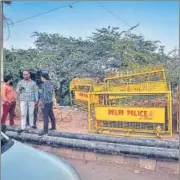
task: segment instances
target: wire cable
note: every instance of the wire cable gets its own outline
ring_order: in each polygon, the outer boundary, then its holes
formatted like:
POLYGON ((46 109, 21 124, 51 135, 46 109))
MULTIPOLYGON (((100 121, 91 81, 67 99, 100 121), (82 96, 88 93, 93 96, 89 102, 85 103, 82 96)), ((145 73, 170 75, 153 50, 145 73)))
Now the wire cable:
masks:
MULTIPOLYGON (((118 16, 112 11, 110 10, 106 7, 100 3, 94 1, 94 3, 95 3, 105 10, 110 14, 120 21, 124 23, 125 25, 126 23, 126 27, 127 25, 130 29, 131 31, 132 25, 129 24, 129 23, 122 19, 118 16)), ((143 35, 140 31, 134 28, 133 27, 134 30, 140 33, 140 35, 143 35)), ((140 23, 139 22, 137 26, 136 24, 136 27, 139 26, 140 23)))
POLYGON ((78 3, 80 1, 75 1, 77 2, 70 3, 63 6, 51 9, 47 11, 45 11, 41 13, 36 14, 31 16, 17 21, 11 24, 11 25, 15 25, 22 22, 35 18, 45 14, 51 13, 51 12, 55 11, 68 7, 72 8, 73 5, 78 3))
POLYGON ((11 19, 7 18, 3 15, 3 23, 8 30, 8 35, 6 39, 4 40, 7 41, 11 36, 10 26, 9 22, 13 23, 12 22, 11 19))

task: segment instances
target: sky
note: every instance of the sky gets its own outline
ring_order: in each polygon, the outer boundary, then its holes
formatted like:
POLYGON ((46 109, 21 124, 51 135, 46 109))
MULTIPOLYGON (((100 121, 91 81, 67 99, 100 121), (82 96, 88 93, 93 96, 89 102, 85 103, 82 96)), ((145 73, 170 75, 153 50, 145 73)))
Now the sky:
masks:
POLYGON ((4 8, 4 13, 6 17, 11 19, 15 24, 9 28, 9 32, 7 27, 4 27, 4 48, 19 48, 26 49, 34 46, 33 42, 34 40, 31 36, 33 32, 38 31, 36 32, 58 33, 64 36, 69 37, 69 36, 86 38, 92 35, 96 28, 108 27, 109 25, 113 27, 118 27, 122 30, 126 30, 140 22, 140 25, 134 33, 142 35, 149 40, 160 40, 161 44, 165 46, 167 51, 175 48, 179 48, 179 10, 178 1, 135 1, 101 1, 97 2, 89 1, 81 1, 71 7, 74 8, 67 7, 39 16, 33 18, 16 24, 16 22, 34 15, 59 7, 72 3, 72 1, 36 1, 27 2, 15 1, 11 6, 5 5, 4 8), (102 8, 99 4, 103 5, 102 8))

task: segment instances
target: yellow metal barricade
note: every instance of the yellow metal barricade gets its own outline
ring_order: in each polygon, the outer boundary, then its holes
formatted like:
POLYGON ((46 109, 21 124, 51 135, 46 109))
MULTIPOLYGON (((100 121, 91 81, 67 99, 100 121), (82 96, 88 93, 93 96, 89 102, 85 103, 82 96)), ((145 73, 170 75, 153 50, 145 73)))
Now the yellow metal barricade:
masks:
POLYGON ((71 80, 73 81, 70 82, 70 89, 73 90, 77 84, 90 84, 88 85, 96 83, 99 81, 99 78, 75 78, 71 80))
POLYGON ((147 81, 151 79, 151 77, 155 77, 157 81, 158 80, 166 80, 165 71, 163 64, 158 66, 140 66, 136 68, 130 69, 122 70, 115 72, 110 72, 105 75, 105 81, 108 80, 120 79, 122 78, 131 79, 139 77, 143 78, 143 81, 147 81))
POLYGON ((143 92, 149 91, 147 92, 152 92, 167 91, 168 89, 167 82, 165 81, 148 81, 150 82, 134 83, 136 82, 132 83, 128 83, 114 84, 109 84, 105 87, 108 87, 106 88, 108 92, 141 92, 145 91, 143 92))
MULTIPOLYGON (((100 82, 99 78, 81 78, 77 79, 73 79, 70 84, 70 94, 71 104, 73 105, 77 105, 83 108, 83 109, 87 109, 88 107, 89 97, 89 93, 93 91, 94 92, 100 92, 104 91, 104 85, 100 82)), ((91 101, 94 103, 99 103, 100 100, 98 96, 91 96, 91 101)))
POLYGON ((157 67, 143 67, 136 69, 124 71, 121 71, 113 73, 108 73, 105 78, 104 81, 106 85, 106 91, 117 92, 128 91, 128 89, 131 89, 131 91, 146 91, 146 89, 151 89, 158 92, 158 91, 166 89, 167 90, 168 89, 167 84, 165 70, 163 66, 159 66, 157 67))
POLYGON ((85 86, 84 84, 83 86, 77 85, 75 89, 74 97, 73 101, 74 99, 74 104, 79 106, 83 108, 83 109, 87 109, 88 105, 89 97, 89 93, 91 89, 91 86, 89 85, 85 86))
POLYGON ((70 97, 71 105, 75 105, 73 104, 79 105, 85 107, 87 107, 88 101, 87 103, 88 99, 88 93, 91 91, 93 84, 97 83, 99 80, 99 78, 74 78, 70 83, 70 97))
POLYGON ((70 86, 71 97, 72 104, 78 105, 88 110, 88 126, 89 132, 109 134, 112 135, 117 135, 147 137, 172 137, 172 110, 171 89, 167 82, 164 66, 159 66, 157 67, 144 67, 136 69, 111 73, 107 74, 103 83, 97 78, 78 78, 72 80, 70 86))
POLYGON ((135 92, 117 93, 114 92, 90 93, 88 109, 88 121, 89 127, 88 125, 89 132, 106 134, 113 135, 119 135, 137 137, 162 137, 160 136, 168 137, 172 137, 172 114, 171 95, 171 91, 163 91, 158 93, 146 92, 139 93, 135 92), (93 95, 97 95, 102 98, 101 104, 96 104, 91 101, 91 96, 95 96, 93 95), (108 98, 111 96, 115 96, 117 98, 112 101, 108 98))
POLYGON ((94 92, 90 93, 90 102, 88 107, 88 111, 89 131, 91 132, 108 134, 113 135, 135 136, 144 137, 156 137, 165 136, 172 137, 172 110, 171 89, 166 80, 165 70, 163 66, 159 66, 157 67, 143 67, 136 69, 116 72, 107 74, 104 83, 106 91, 99 93, 94 92), (100 104, 94 104, 91 100, 91 96, 95 96, 93 95, 98 95, 102 100, 100 104))

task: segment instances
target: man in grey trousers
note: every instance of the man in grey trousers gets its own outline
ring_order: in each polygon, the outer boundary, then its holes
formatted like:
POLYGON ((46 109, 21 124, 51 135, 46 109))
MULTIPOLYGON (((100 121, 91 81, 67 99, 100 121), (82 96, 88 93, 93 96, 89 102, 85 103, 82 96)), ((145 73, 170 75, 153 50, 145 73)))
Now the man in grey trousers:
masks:
POLYGON ((23 73, 23 80, 19 81, 16 91, 20 98, 20 102, 21 116, 21 128, 20 132, 24 131, 25 129, 26 123, 27 111, 29 116, 29 121, 30 127, 33 127, 34 113, 34 108, 35 106, 38 102, 38 89, 36 85, 35 81, 31 80, 30 76, 30 72, 28 70, 24 70, 23 73))

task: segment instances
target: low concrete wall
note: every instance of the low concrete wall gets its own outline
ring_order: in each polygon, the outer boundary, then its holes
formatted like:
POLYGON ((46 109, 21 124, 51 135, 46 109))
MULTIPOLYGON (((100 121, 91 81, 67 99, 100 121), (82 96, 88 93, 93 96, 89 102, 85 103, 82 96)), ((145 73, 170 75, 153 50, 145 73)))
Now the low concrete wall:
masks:
POLYGON ((30 145, 38 149, 48 152, 53 153, 59 156, 66 158, 71 158, 86 161, 84 162, 93 161, 100 161, 106 163, 113 163, 117 164, 121 166, 123 164, 132 169, 139 168, 145 169, 150 171, 154 171, 163 172, 167 174, 179 174, 179 163, 177 162, 172 162, 164 161, 153 159, 138 157, 135 158, 126 156, 112 155, 102 154, 91 152, 86 151, 78 150, 67 148, 52 147, 43 145, 36 145, 27 143, 30 145))
MULTIPOLYGON (((111 136, 96 134, 74 133, 68 132, 53 131, 48 133, 48 135, 52 137, 59 137, 72 139, 76 139, 90 141, 104 142, 109 143, 122 144, 133 145, 151 147, 166 148, 175 149, 179 149, 179 141, 175 140, 164 140, 143 138, 139 139, 137 138, 123 137, 111 136)), ((40 132, 37 130, 27 130, 26 133, 37 134, 40 132)), ((14 131, 17 132, 17 129, 16 129, 9 126, 6 128, 10 131, 14 131)))
POLYGON ((173 161, 177 161, 179 158, 179 150, 177 149, 163 148, 134 145, 110 143, 105 142, 89 141, 84 140, 74 139, 59 137, 55 137, 49 136, 41 137, 35 134, 25 133, 20 134, 22 135, 18 135, 17 132, 9 131, 5 133, 10 137, 20 141, 33 143, 35 144, 46 145, 54 147, 65 147, 84 150, 92 152, 97 152, 107 154, 115 154, 120 155, 122 154, 134 156, 138 156, 151 158, 168 160, 173 161))

